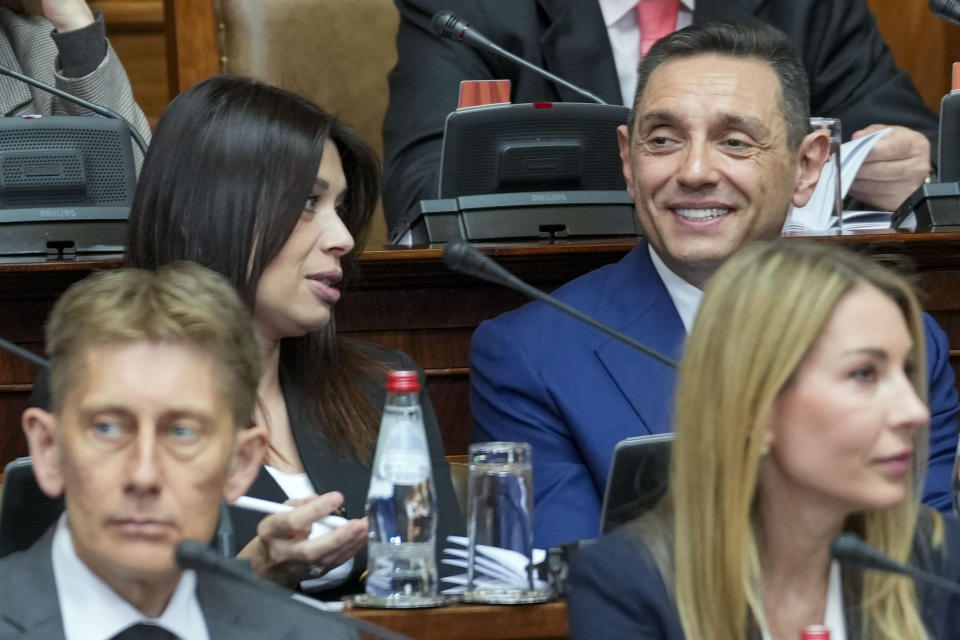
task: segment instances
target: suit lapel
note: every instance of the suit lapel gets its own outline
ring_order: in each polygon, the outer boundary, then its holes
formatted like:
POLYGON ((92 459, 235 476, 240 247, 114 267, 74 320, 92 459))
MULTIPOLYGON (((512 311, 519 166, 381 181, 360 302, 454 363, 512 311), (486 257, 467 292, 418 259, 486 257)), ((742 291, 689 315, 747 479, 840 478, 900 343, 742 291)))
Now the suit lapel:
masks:
POLYGON ((304 411, 303 393, 299 386, 290 382, 281 368, 281 383, 287 405, 291 428, 301 461, 317 494, 337 489, 345 494, 345 507, 350 517, 360 517, 364 510, 364 504, 369 483, 369 469, 348 454, 339 454, 334 452, 324 437, 317 433, 304 411), (358 489, 353 497, 345 489, 349 487, 358 489))
MULTIPOLYGON (((540 46, 546 69, 576 85, 589 89, 611 104, 624 103, 608 37, 584 38, 583 33, 606 34, 606 29, 598 3, 585 0, 537 0, 546 20, 546 24, 541 36, 540 46)), ((755 19, 755 13, 766 0, 701 0, 695 3, 694 22, 702 22, 712 20, 738 21, 755 19)), ((562 101, 584 101, 581 96, 562 87, 555 87, 562 101)))
MULTIPOLYGON (((632 308, 632 313, 625 313, 615 327, 646 345, 669 357, 679 360, 686 334, 678 313, 650 258, 648 246, 644 242, 636 249, 632 259, 623 263, 616 276, 610 280, 608 299, 624 300, 624 308, 632 308)), ((646 428, 646 433, 659 433, 670 431, 672 427, 672 407, 676 373, 667 366, 611 338, 598 345, 594 351, 604 368, 646 428)))
POLYGON ((260 594, 262 600, 244 599, 243 594, 249 595, 248 590, 239 586, 233 579, 208 573, 198 572, 196 592, 207 626, 209 637, 213 640, 229 638, 231 640, 254 640, 265 637, 264 633, 268 632, 271 624, 268 616, 263 615, 270 605, 262 601, 268 597, 260 594))
MULTIPOLYGON (((299 386, 290 382, 281 367, 280 379, 286 402, 291 428, 301 461, 315 490, 319 494, 334 490, 340 491, 344 497, 343 507, 348 518, 358 518, 364 515, 366 497, 370 481, 369 469, 348 454, 339 455, 332 451, 328 443, 313 427, 304 412, 303 394, 299 386)), ((362 549, 354 558, 354 575, 359 576, 367 564, 366 549, 362 549)))
MULTIPOLYGON (((542 32, 540 45, 546 68, 556 75, 574 84, 592 91, 611 104, 623 104, 611 47, 607 37, 583 37, 585 33, 605 34, 606 30, 598 3, 590 0, 538 0, 540 7, 546 18, 546 27, 542 32)), ((562 101, 583 102, 585 98, 567 89, 555 86, 562 101)))
POLYGON ((52 567, 51 546, 54 527, 52 526, 37 542, 24 552, 7 558, 0 565, 0 635, 0 640, 62 640, 64 636, 62 620, 52 567))

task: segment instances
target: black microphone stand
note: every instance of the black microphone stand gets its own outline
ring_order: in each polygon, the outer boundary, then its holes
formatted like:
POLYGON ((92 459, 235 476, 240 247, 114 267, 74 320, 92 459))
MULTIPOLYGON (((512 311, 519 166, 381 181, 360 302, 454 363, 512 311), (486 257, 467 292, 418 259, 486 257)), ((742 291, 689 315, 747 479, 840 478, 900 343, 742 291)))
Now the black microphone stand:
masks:
POLYGON ((74 103, 102 116, 124 122, 142 154, 146 155, 147 145, 143 138, 131 123, 119 114, 107 108, 88 101, 48 84, 21 73, 0 65, 0 74, 13 78, 74 103))
POLYGON ((458 240, 448 243, 443 252, 444 262, 450 269, 462 273, 513 289, 529 297, 542 301, 664 364, 674 370, 680 366, 676 361, 656 351, 627 335, 602 323, 552 296, 543 292, 513 275, 465 241, 458 240))

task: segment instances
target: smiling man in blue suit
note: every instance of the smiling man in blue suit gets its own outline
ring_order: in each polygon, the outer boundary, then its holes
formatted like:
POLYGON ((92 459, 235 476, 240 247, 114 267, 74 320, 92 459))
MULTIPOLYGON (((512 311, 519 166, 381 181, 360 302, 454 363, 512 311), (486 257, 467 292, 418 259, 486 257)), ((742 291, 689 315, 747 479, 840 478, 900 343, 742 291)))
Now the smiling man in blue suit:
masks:
MULTIPOLYGON (((673 37, 671 47, 654 47, 641 63, 631 123, 618 129, 622 168, 646 239, 619 262, 582 276, 556 291, 558 298, 667 355, 678 358, 699 306, 702 286, 726 258, 752 240, 777 238, 790 205, 802 206, 809 198, 828 150, 821 134, 809 133, 808 79, 795 56, 738 56, 725 53, 722 43, 704 50, 702 37, 684 50, 685 39, 673 37)), ((675 371, 538 302, 483 323, 474 334, 471 355, 471 406, 476 422, 475 440, 514 440, 532 443, 534 460, 535 544, 541 547, 597 536, 602 495, 614 445, 625 437, 670 431, 675 371)), ((949 508, 950 476, 957 443, 957 397, 944 332, 926 316, 927 361, 932 419, 930 468, 924 499, 939 509, 949 508)), ((692 35, 711 26, 706 23, 686 28, 692 35)))

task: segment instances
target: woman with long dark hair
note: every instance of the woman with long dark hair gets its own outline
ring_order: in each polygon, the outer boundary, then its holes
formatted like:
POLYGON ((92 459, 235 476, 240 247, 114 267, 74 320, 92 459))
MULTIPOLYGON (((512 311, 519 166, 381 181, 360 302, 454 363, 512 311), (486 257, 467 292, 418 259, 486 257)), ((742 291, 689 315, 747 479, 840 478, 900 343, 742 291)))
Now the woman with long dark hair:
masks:
MULTIPOLYGON (((224 76, 207 79, 175 98, 159 121, 143 168, 129 222, 127 265, 151 269, 176 260, 192 260, 226 275, 252 310, 264 365, 254 420, 270 428, 270 450, 250 495, 280 501, 290 498, 305 501, 291 513, 268 516, 232 508, 237 544, 259 574, 291 586, 316 577, 329 594, 358 590, 365 559, 355 555, 366 546, 367 522, 360 518, 322 537, 308 540, 311 523, 343 504, 350 517, 362 516, 378 429, 387 370, 416 368, 406 355, 336 335, 333 311, 348 264, 367 234, 378 194, 378 164, 375 155, 350 129, 301 96, 246 79, 224 76)), ((459 512, 432 406, 424 393, 423 403, 438 498, 438 541, 461 528, 459 512)))

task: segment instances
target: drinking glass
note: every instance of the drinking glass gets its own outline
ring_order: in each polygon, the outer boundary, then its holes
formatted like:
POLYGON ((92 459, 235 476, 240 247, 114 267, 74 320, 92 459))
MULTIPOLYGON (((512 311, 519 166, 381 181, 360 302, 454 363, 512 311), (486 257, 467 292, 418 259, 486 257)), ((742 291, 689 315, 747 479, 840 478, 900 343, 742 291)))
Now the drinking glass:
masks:
POLYGON ((543 601, 542 593, 534 590, 532 558, 533 540, 533 503, 531 446, 526 443, 508 442, 471 443, 468 455, 467 525, 468 529, 468 582, 464 601, 506 604, 543 601))
POLYGON ((829 134, 830 149, 827 161, 821 171, 821 179, 826 178, 832 179, 831 191, 834 195, 833 215, 836 216, 838 234, 843 232, 843 200, 841 186, 841 172, 840 149, 842 139, 841 132, 841 123, 838 118, 812 117, 809 122, 813 131, 822 130, 829 134))

